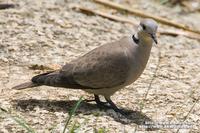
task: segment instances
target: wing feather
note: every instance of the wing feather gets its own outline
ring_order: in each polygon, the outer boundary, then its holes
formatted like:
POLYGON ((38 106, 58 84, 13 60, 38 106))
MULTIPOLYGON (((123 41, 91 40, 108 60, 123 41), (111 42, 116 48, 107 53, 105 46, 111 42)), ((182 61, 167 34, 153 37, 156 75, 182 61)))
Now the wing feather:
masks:
POLYGON ((100 47, 91 51, 85 55, 72 62, 72 66, 70 69, 66 67, 64 67, 61 71, 62 74, 67 76, 67 73, 71 73, 69 72, 72 71, 73 78, 75 82, 83 86, 91 88, 108 88, 117 86, 123 84, 126 80, 128 76, 128 72, 129 68, 127 56, 126 55, 121 46, 115 46, 121 44, 119 43, 114 42, 116 43, 111 43, 100 47))

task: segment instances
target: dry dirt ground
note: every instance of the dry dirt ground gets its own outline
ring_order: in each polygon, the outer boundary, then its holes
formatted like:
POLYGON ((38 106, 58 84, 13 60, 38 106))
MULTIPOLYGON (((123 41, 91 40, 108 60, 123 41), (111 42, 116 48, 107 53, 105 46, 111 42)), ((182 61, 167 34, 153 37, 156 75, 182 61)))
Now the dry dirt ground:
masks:
MULTIPOLYGON (((93 9, 102 9, 108 12, 111 10, 94 3, 89 0, 5 0, 1 0, 1 2, 15 3, 19 6, 13 9, 0 10, 0 106, 25 119, 26 122, 39 133, 61 132, 68 116, 68 112, 82 95, 86 99, 92 99, 93 96, 80 90, 72 90, 60 88, 53 88, 44 86, 20 91, 12 90, 11 87, 28 80, 33 76, 43 71, 38 70, 33 70, 28 67, 34 64, 44 65, 47 64, 63 64, 107 42, 113 41, 130 34, 134 32, 134 27, 130 25, 112 21, 98 16, 88 16, 72 9, 73 6, 78 4, 93 9)), ((151 53, 151 57, 143 74, 135 83, 125 88, 113 95, 112 99, 119 107, 125 110, 132 110, 131 114, 126 117, 121 116, 117 114, 112 110, 101 110, 96 107, 95 103, 89 103, 83 102, 72 119, 69 127, 75 123, 76 132, 110 132, 108 133, 143 132, 149 130, 154 130, 150 132, 200 132, 200 104, 199 100, 200 94, 200 45, 199 41, 181 36, 160 36, 158 45, 154 46, 151 53), (167 125, 172 127, 164 127, 149 129, 145 128, 144 121, 149 122, 150 126, 154 121, 158 126, 167 125)), ((146 0, 137 0, 131 3, 121 0, 114 1, 137 8, 142 9, 150 13, 172 19, 191 26, 200 30, 200 16, 199 12, 193 13, 186 13, 180 10, 179 6, 172 7, 160 4, 158 0, 152 0, 147 2, 146 0)), ((12 119, 1 114, 0 119, 0 132, 4 133, 27 132, 17 124, 12 119)), ((140 18, 122 13, 116 12, 118 16, 128 17, 139 23, 140 18)))

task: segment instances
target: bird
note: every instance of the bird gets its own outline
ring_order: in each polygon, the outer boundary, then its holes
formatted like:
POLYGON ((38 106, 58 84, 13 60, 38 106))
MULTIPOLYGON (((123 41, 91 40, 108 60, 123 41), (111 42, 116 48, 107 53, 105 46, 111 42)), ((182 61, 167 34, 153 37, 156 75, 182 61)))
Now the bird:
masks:
POLYGON ((123 114, 125 113, 111 100, 111 97, 114 93, 131 84, 138 79, 143 72, 149 59, 153 43, 157 44, 157 39, 156 34, 158 26, 157 22, 152 19, 146 18, 141 20, 135 33, 128 36, 125 36, 120 39, 119 40, 104 44, 96 48, 64 65, 63 67, 58 70, 53 71, 40 74, 32 77, 31 81, 13 87, 13 89, 19 90, 46 85, 44 86, 61 87, 71 89, 80 89, 85 91, 94 95, 94 100, 98 106, 105 106, 105 102, 100 101, 100 96, 103 96, 105 98, 106 102, 114 111, 123 114))

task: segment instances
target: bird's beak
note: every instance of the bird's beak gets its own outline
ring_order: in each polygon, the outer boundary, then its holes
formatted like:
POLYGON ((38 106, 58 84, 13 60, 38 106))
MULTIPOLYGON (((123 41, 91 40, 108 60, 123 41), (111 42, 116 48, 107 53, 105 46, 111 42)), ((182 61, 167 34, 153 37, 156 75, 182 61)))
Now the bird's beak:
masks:
POLYGON ((155 43, 157 44, 158 43, 157 40, 156 34, 152 34, 151 36, 155 43))

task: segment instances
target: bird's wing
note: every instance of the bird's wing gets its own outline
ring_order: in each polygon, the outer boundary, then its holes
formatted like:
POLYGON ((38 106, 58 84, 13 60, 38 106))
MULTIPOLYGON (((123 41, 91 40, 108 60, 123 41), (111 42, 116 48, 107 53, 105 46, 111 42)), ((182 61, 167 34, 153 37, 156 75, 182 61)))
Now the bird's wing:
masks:
POLYGON ((127 56, 124 51, 124 50, 120 45, 120 41, 118 42, 112 43, 104 45, 95 49, 91 51, 85 55, 72 62, 73 66, 72 64, 70 69, 69 65, 64 66, 60 72, 63 77, 67 77, 69 73, 71 73, 74 81, 82 86, 88 87, 91 88, 108 88, 117 86, 123 84, 126 80, 128 75, 129 65, 127 56))

